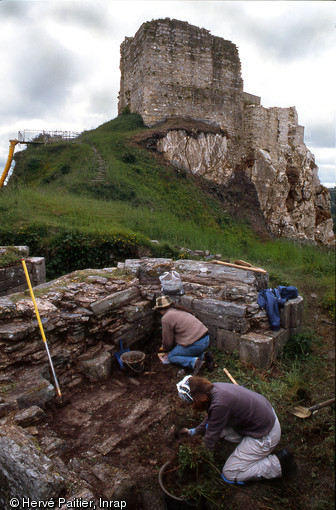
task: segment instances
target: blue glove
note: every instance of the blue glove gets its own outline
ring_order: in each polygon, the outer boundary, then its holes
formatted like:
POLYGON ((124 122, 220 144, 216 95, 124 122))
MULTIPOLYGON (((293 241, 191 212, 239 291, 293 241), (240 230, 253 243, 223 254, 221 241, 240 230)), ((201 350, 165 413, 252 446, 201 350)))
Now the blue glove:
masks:
POLYGON ((195 428, 193 429, 187 429, 190 436, 191 435, 196 435, 196 429, 195 428))

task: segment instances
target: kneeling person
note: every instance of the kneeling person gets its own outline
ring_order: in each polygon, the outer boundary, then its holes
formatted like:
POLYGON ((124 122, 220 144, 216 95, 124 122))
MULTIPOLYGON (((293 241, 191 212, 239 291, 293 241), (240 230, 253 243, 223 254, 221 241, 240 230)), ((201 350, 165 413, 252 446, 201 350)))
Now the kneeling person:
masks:
POLYGON ((242 484, 246 481, 275 478, 280 477, 286 472, 293 472, 296 468, 293 456, 286 448, 274 454, 272 452, 280 440, 281 434, 280 423, 270 402, 262 395, 240 386, 229 383, 218 382, 212 383, 201 377, 186 376, 177 386, 180 397, 185 401, 193 404, 193 408, 197 411, 207 411, 207 416, 201 424, 194 429, 185 429, 190 435, 204 435, 204 443, 209 449, 213 449, 220 438, 239 444, 223 466, 222 477, 225 482, 242 484))
POLYGON ((174 304, 168 296, 162 296, 156 299, 156 305, 153 309, 158 311, 162 316, 162 351, 169 351, 168 358, 170 363, 176 364, 193 370, 195 376, 205 364, 210 370, 214 367, 211 353, 206 352, 209 346, 209 336, 207 327, 193 315, 179 306, 174 304))

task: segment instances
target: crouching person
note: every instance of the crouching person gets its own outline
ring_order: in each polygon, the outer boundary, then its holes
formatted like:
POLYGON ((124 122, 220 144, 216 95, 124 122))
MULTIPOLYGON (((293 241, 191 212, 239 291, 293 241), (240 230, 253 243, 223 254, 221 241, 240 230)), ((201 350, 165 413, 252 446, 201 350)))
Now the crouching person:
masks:
POLYGON ((193 315, 182 307, 174 304, 172 300, 167 296, 162 296, 156 299, 156 305, 153 309, 159 312, 162 317, 161 321, 162 325, 162 345, 161 350, 169 352, 168 357, 169 362, 193 370, 193 374, 197 375, 204 366, 212 371, 214 363, 211 352, 207 351, 210 341, 207 327, 193 315))
POLYGON ((191 403, 196 411, 207 411, 207 416, 201 424, 194 429, 183 429, 191 435, 203 435, 206 447, 212 450, 219 439, 223 438, 238 445, 234 451, 226 461, 222 471, 222 477, 225 482, 245 485, 243 482, 270 479, 280 477, 284 474, 295 471, 296 465, 292 454, 286 448, 273 454, 274 449, 280 441, 281 429, 279 421, 270 402, 263 396, 238 385, 220 382, 211 383, 207 379, 200 377, 186 376, 177 386, 180 397, 185 401, 191 403))

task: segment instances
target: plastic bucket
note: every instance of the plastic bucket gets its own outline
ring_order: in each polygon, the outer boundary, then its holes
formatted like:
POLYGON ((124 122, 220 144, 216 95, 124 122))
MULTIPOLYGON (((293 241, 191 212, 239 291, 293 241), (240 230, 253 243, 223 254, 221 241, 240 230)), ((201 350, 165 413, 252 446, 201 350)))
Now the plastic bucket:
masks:
POLYGON ((129 351, 121 354, 120 358, 125 366, 128 367, 129 371, 133 373, 140 374, 144 369, 145 357, 146 357, 145 353, 144 353, 140 351, 129 351))

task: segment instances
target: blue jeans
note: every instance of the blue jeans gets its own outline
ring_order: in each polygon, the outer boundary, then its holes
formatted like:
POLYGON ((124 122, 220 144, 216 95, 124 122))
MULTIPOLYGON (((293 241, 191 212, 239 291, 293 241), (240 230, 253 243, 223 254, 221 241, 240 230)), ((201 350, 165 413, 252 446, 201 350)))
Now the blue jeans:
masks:
POLYGON ((191 345, 186 347, 184 347, 177 345, 169 352, 168 357, 169 362, 172 363, 183 366, 184 367, 193 369, 197 358, 199 357, 203 357, 204 352, 208 349, 209 345, 209 335, 207 335, 202 338, 198 340, 191 345))

